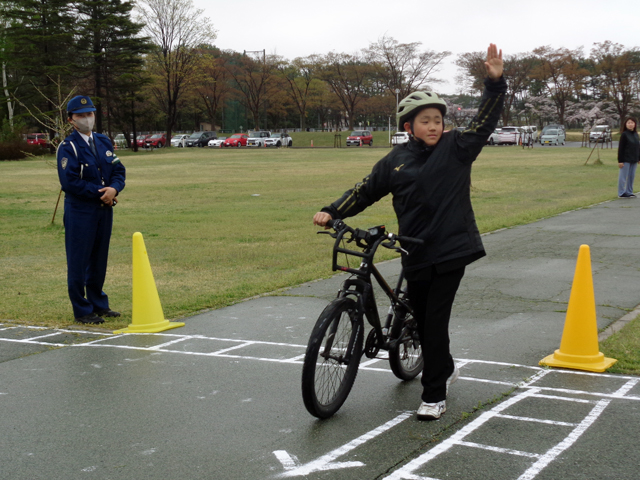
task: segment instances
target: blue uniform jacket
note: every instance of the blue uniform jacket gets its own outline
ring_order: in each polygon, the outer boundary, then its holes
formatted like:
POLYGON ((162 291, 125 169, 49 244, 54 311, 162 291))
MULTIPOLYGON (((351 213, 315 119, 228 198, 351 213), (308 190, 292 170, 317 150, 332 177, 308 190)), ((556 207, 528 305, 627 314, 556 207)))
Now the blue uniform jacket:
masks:
POLYGON ((98 191, 104 187, 114 187, 118 193, 124 189, 126 170, 114 152, 111 142, 107 136, 97 133, 93 133, 94 142, 97 150, 98 158, 94 155, 89 146, 76 130, 60 144, 57 153, 57 163, 58 173, 62 189, 66 195, 66 199, 74 203, 80 203, 101 204, 100 198, 104 195, 98 191))

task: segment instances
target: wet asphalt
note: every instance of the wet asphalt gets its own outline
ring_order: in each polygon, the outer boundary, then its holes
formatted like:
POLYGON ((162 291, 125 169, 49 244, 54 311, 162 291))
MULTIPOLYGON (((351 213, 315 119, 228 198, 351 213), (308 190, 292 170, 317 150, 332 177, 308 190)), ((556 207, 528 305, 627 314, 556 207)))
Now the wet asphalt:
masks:
MULTIPOLYGON (((414 418, 420 395, 419 380, 403 383, 394 378, 385 359, 363 359, 352 393, 341 410, 329 420, 318 421, 305 411, 300 392, 302 358, 313 323, 346 277, 340 275, 185 319, 186 326, 158 334, 113 334, 97 329, 54 330, 3 324, 0 333, 0 479, 258 479, 281 478, 335 479, 637 479, 640 460, 640 377, 541 368, 537 363, 559 347, 578 251, 581 244, 590 245, 598 329, 614 328, 640 304, 640 199, 617 199, 482 237, 489 256, 469 266, 455 303, 450 327, 452 352, 461 370, 461 378, 450 388, 446 414, 436 422, 419 422, 414 418)), ((381 264, 382 273, 393 279, 399 272, 398 260, 381 264)))

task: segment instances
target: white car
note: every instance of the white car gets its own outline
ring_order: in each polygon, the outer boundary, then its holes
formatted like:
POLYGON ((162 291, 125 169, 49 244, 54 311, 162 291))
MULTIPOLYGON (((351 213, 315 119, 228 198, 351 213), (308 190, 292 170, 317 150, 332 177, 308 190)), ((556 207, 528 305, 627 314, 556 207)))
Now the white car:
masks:
POLYGON ((276 146, 277 147, 285 146, 290 147, 292 146, 292 140, 288 133, 272 133, 269 137, 264 139, 264 143, 266 147, 276 146))
POLYGON ((397 132, 391 137, 391 141, 392 145, 396 145, 403 144, 409 142, 410 137, 408 132, 397 132))
POLYGON ((271 131, 254 131, 249 133, 249 137, 247 140, 247 147, 261 147, 265 146, 265 140, 271 136, 271 131))
POLYGON ((565 145, 565 135, 564 130, 558 129, 548 129, 540 138, 541 145, 561 145, 559 144, 565 145))
POLYGON ((223 144, 227 137, 219 137, 215 139, 209 140, 208 145, 208 147, 211 147, 222 148, 223 144))
POLYGON ((499 139, 498 144, 509 144, 518 145, 520 139, 521 131, 519 127, 511 126, 502 127, 498 135, 499 139))
POLYGON ((489 137, 487 140, 487 144, 492 145, 499 144, 499 134, 501 129, 496 129, 489 137))
POLYGON ((186 140, 189 136, 190 135, 185 134, 176 134, 178 135, 174 135, 171 139, 171 146, 174 147, 179 147, 184 148, 186 140))

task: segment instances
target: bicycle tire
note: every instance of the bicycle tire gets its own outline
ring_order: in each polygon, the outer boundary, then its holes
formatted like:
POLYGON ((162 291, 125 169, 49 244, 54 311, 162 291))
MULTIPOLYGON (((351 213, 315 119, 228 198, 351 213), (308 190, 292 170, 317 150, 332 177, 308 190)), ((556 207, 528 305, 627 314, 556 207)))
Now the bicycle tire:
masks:
MULTIPOLYGON (((389 359, 390 367, 395 376, 404 381, 408 381, 413 379, 422 371, 424 363, 421 346, 418 334, 416 321, 410 313, 399 307, 392 321, 391 332, 392 339, 400 339, 389 350, 389 359)), ((407 301, 406 297, 402 294, 401 298, 405 301, 407 301)))
POLYGON ((362 316, 358 314, 358 304, 351 298, 340 298, 330 303, 320 315, 311 334, 305 355, 302 372, 302 395, 305 406, 311 415, 321 419, 329 418, 340 409, 350 392, 356 377, 363 347, 364 328, 362 316), (345 362, 344 353, 349 353, 345 362), (325 353, 328 342, 329 351, 325 353))

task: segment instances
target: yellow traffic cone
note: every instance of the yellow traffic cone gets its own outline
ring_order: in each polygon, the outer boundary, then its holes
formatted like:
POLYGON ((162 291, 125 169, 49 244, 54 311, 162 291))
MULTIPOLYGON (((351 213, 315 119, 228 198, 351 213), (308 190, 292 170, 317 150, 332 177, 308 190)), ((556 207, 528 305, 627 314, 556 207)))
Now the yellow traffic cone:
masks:
POLYGON ((589 245, 581 245, 580 248, 569 301, 560 348, 540 361, 540 365, 574 369, 596 372, 603 372, 614 364, 618 360, 605 357, 599 350, 595 303, 589 245))
POLYGON ((181 322, 170 322, 165 319, 142 235, 139 231, 133 234, 133 296, 132 323, 125 329, 114 331, 114 334, 125 333, 155 333, 186 325, 181 322))

